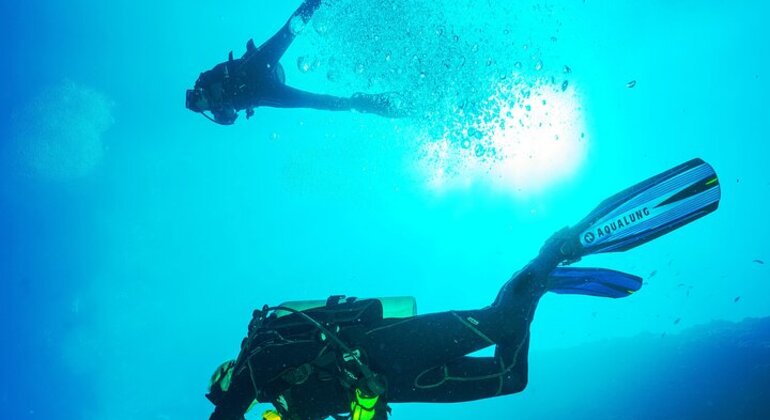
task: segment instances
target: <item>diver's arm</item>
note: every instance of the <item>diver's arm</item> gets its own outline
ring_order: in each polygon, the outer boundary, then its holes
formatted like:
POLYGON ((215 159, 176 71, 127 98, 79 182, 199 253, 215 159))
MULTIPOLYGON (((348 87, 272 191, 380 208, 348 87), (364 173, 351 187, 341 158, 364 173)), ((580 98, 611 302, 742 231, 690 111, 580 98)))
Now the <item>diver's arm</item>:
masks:
POLYGON ((307 92, 285 85, 278 85, 263 89, 259 102, 260 106, 274 107, 279 108, 308 108, 324 110, 339 111, 351 110, 353 106, 351 99, 347 98, 307 92))
POLYGON ((242 420, 246 412, 256 398, 249 374, 247 369, 232 377, 232 382, 226 391, 222 392, 210 392, 206 397, 214 403, 216 407, 209 420, 242 420))
POLYGON ((273 65, 278 62, 290 45, 296 36, 304 27, 311 18, 320 5, 322 0, 305 0, 291 16, 279 31, 259 47, 258 52, 268 64, 273 65))

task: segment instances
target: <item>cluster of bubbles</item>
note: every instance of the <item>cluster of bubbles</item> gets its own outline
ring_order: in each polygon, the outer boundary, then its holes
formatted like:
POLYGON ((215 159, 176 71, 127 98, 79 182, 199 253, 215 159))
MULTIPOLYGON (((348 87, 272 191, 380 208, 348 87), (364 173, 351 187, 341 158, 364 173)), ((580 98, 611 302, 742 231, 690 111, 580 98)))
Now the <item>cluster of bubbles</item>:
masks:
POLYGON ((535 121, 533 116, 550 117, 542 110, 550 105, 539 98, 541 91, 574 96, 568 79, 572 70, 552 57, 550 49, 557 43, 560 25, 552 7, 535 2, 499 2, 411 0, 384 0, 376 2, 359 2, 337 0, 320 9, 310 23, 313 29, 303 36, 311 42, 313 54, 299 57, 296 64, 301 72, 325 72, 328 83, 343 86, 338 91, 399 92, 404 104, 412 109, 424 141, 448 142, 446 153, 487 161, 506 159, 499 149, 500 132, 513 123, 532 127, 549 121, 535 121))
POLYGON ((70 81, 64 81, 43 91, 18 110, 13 117, 14 134, 13 139, 20 166, 36 176, 54 180, 69 180, 86 176, 101 162, 104 152, 103 135, 114 123, 112 112, 113 104, 105 95, 92 89, 70 81))

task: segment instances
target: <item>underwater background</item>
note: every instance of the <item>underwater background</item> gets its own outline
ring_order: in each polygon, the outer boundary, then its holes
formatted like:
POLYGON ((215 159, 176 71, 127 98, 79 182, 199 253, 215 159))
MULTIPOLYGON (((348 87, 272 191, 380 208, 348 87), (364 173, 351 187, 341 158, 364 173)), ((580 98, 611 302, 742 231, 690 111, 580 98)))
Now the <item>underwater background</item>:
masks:
POLYGON ((201 72, 224 60, 231 49, 239 57, 250 37, 259 45, 284 23, 299 1, 185 2, 31 0, 0 3, 0 84, 0 278, 1 354, 0 417, 11 419, 207 419, 213 407, 203 396, 215 366, 236 355, 253 308, 289 300, 322 299, 335 293, 363 297, 410 295, 417 298, 419 313, 481 307, 492 302, 501 284, 534 255, 551 232, 579 220, 603 199, 639 181, 697 156, 712 164, 721 178, 723 199, 716 213, 628 253, 588 257, 579 264, 625 270, 645 277, 643 289, 625 300, 546 295, 533 322, 529 386, 522 394, 462 404, 393 404, 393 418, 646 419, 770 418, 770 262, 769 76, 770 52, 769 6, 763 1, 665 1, 327 0, 282 59, 289 85, 321 93, 405 91, 420 115, 398 120, 360 113, 260 108, 249 122, 242 116, 233 127, 217 126, 184 108, 184 94, 201 72))

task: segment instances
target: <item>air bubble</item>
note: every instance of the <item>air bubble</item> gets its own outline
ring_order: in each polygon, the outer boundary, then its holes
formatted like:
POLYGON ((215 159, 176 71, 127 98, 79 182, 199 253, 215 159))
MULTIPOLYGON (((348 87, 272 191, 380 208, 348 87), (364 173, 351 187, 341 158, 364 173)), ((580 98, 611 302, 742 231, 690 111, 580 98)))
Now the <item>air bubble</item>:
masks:
POLYGON ((290 20, 289 24, 289 28, 292 34, 296 35, 300 33, 304 28, 306 23, 304 21, 300 16, 295 16, 290 20))
POLYGON ((479 144, 477 144, 474 149, 474 153, 476 157, 480 157, 484 156, 485 153, 485 149, 483 145, 479 144))
POLYGON ((299 71, 303 73, 307 73, 313 70, 314 65, 313 61, 315 61, 313 59, 307 56, 301 56, 297 58, 297 67, 299 71))
POLYGON ((313 27, 316 32, 320 35, 325 35, 328 31, 328 26, 325 20, 319 19, 317 18, 313 20, 313 27))

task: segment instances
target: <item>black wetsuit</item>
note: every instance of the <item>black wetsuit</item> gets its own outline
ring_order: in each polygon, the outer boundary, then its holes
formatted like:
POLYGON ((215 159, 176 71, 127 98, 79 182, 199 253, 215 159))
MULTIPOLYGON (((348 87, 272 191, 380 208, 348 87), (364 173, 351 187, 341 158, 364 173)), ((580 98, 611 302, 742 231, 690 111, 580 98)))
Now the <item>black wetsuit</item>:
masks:
MULTIPOLYGON (((521 392, 527 385, 530 326, 538 301, 547 289, 548 274, 567 257, 562 252, 559 233, 544 246, 539 255, 503 286, 494 302, 484 309, 435 313, 399 319, 362 320, 362 324, 341 330, 339 337, 351 346, 361 350, 371 370, 383 376, 388 384, 378 411, 378 420, 387 417, 383 402, 462 402, 521 392), (494 357, 467 357, 468 354, 493 345, 497 347, 494 357)), ((236 375, 231 390, 220 397, 212 420, 237 420, 257 396, 260 401, 276 403, 275 398, 279 394, 288 407, 288 419, 315 420, 348 411, 352 393, 336 380, 320 360, 329 349, 329 344, 315 338, 261 347, 251 359, 256 383, 252 383, 248 369, 236 375), (304 382, 298 385, 286 381, 286 372, 304 364, 317 366, 304 382)), ((368 318, 359 314, 357 319, 368 318)))
POLYGON ((283 72, 279 61, 298 33, 309 20, 321 4, 321 0, 305 0, 278 32, 258 48, 249 40, 246 53, 240 59, 230 59, 201 74, 195 85, 195 89, 205 96, 207 106, 200 110, 188 104, 188 108, 198 112, 211 110, 215 121, 224 124, 231 124, 235 121, 238 111, 247 110, 247 116, 251 115, 253 108, 263 106, 283 108, 310 108, 336 111, 353 109, 393 117, 402 116, 402 111, 395 108, 390 94, 367 94, 359 93, 348 98, 307 92, 288 86, 284 83, 283 72))

